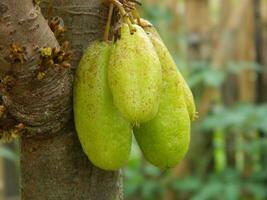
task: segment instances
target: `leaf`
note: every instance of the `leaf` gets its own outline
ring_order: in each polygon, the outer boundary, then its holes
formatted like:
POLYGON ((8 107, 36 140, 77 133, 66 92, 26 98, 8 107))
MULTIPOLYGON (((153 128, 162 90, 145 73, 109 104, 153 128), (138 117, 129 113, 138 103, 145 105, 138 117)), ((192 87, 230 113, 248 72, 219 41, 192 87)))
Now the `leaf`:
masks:
POLYGON ((202 189, 195 195, 190 199, 195 200, 202 200, 215 199, 215 197, 217 197, 222 196, 223 188, 222 184, 218 182, 211 182, 211 183, 204 185, 202 189))
POLYGON ((241 188, 240 185, 238 185, 234 183, 229 183, 225 185, 224 193, 225 199, 230 200, 236 200, 240 199, 241 188))
POLYGON ((260 199, 266 199, 267 197, 267 193, 266 186, 264 184, 252 182, 249 182, 244 185, 244 188, 254 196, 260 199))
POLYGON ((204 82, 205 84, 210 86, 217 87, 221 86, 224 81, 226 77, 226 76, 225 72, 221 70, 211 69, 205 73, 203 79, 204 77, 204 82))
POLYGON ((154 193, 158 193, 159 192, 158 188, 159 190, 159 186, 156 181, 146 181, 142 188, 142 196, 146 199, 153 197, 156 194, 154 193))
POLYGON ((258 129, 267 133, 267 120, 265 116, 267 112, 267 105, 265 104, 261 105, 243 104, 238 104, 232 107, 216 109, 215 107, 213 114, 209 115, 209 116, 202 120, 201 127, 202 130, 207 131, 215 130, 218 128, 224 129, 241 130, 246 133, 250 133, 254 130, 258 129))
POLYGON ((200 178, 194 177, 186 177, 188 178, 181 179, 177 179, 173 181, 172 186, 175 190, 189 191, 189 192, 198 190, 202 185, 204 183, 202 183, 200 178))
POLYGON ((150 164, 149 164, 145 166, 144 169, 145 174, 149 176, 153 176, 156 177, 160 175, 161 173, 160 169, 150 164))
POLYGON ((240 61, 238 62, 229 62, 226 67, 226 69, 229 75, 230 74, 239 74, 245 70, 252 70, 256 72, 260 72, 261 70, 261 65, 257 64, 259 63, 251 62, 240 61))

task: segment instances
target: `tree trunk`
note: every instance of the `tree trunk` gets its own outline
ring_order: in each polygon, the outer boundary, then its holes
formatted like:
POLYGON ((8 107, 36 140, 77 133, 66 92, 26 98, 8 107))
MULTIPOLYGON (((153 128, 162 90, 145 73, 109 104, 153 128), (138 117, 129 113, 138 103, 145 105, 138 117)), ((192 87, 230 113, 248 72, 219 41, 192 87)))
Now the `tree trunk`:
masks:
MULTIPOLYGON (((120 173, 100 170, 89 163, 88 159, 83 152, 76 135, 73 122, 72 111, 72 90, 73 72, 59 67, 47 68, 45 80, 36 80, 34 73, 38 70, 39 48, 44 47, 59 47, 58 43, 41 13, 38 5, 34 4, 32 0, 1 0, 0 5, 0 55, 8 61, 10 54, 10 44, 15 43, 25 48, 25 63, 11 63, 10 67, 5 67, 4 71, 9 71, 16 80, 10 89, 2 92, 3 100, 11 116, 26 125, 27 132, 21 138, 20 148, 21 154, 21 170, 22 174, 21 183, 21 200, 68 200, 73 199, 77 200, 92 199, 102 200, 111 199, 122 199, 122 190, 120 173)), ((62 17, 67 28, 67 38, 72 45, 74 56, 72 67, 76 67, 83 51, 91 41, 98 39, 102 36, 107 13, 107 8, 98 0, 55 0, 44 4, 49 14, 56 15, 62 17)))

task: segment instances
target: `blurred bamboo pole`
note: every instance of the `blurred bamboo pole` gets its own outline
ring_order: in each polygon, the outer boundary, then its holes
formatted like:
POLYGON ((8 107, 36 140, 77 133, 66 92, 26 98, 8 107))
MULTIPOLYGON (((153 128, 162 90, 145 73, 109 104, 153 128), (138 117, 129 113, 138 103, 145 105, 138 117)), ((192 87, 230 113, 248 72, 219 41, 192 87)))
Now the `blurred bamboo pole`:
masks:
MULTIPOLYGON (((212 53, 211 48, 212 38, 211 40, 212 30, 210 6, 210 0, 185 0, 185 21, 187 41, 187 57, 188 67, 195 63, 202 62, 208 62, 210 59, 212 53)), ((191 133, 193 139, 195 144, 190 146, 190 150, 186 158, 186 163, 187 167, 184 169, 189 169, 187 173, 191 173, 190 172, 189 166, 195 166, 200 165, 203 167, 196 167, 198 172, 202 170, 204 174, 204 164, 195 157, 200 154, 207 154, 205 146, 210 141, 203 137, 199 131, 195 131, 191 133)), ((185 174, 184 172, 180 172, 181 174, 185 174)))
MULTIPOLYGON (((267 93, 266 95, 267 85, 267 59, 265 55, 267 50, 267 1, 255 0, 253 2, 252 9, 253 7, 254 27, 255 30, 254 34, 255 56, 255 61, 259 64, 261 65, 261 72, 258 76, 257 83, 257 94, 255 100, 256 98, 257 103, 266 103, 267 99, 267 93)), ((258 147, 252 156, 253 166, 253 172, 258 171, 262 169, 261 159, 266 157, 267 154, 262 151, 261 147, 258 147)), ((256 130, 254 134, 252 136, 252 140, 254 141, 258 141, 262 138, 260 131, 256 130)))
MULTIPOLYGON (((19 196, 19 178, 18 163, 14 162, 15 161, 8 160, 6 159, 4 163, 4 180, 5 198, 15 198, 19 196)), ((6 148, 15 153, 18 154, 18 143, 14 141, 12 143, 6 144, 5 145, 6 148)))
POLYGON ((219 173, 225 170, 225 169, 227 165, 226 147, 225 135, 225 131, 222 129, 216 129, 213 134, 213 152, 214 164, 214 168, 215 172, 219 173))
MULTIPOLYGON (((227 165, 227 160, 226 142, 227 144, 225 133, 226 133, 224 129, 218 128, 213 131, 212 135, 213 151, 213 155, 214 169, 216 173, 220 173, 226 169, 227 165)), ((219 29, 218 27, 219 33, 223 32, 227 24, 229 17, 229 11, 231 10, 232 6, 232 1, 230 0, 221 0, 220 3, 220 12, 219 29)), ((217 102, 218 104, 222 104, 223 100, 228 99, 219 95, 215 98, 217 98, 217 102)), ((217 37, 217 41, 216 46, 220 42, 219 39, 221 37, 217 37)), ((227 96, 226 94, 227 98, 229 95, 227 96)))
MULTIPOLYGON (((214 69, 221 70, 223 69, 230 57, 233 53, 235 49, 237 42, 238 31, 243 21, 243 18, 249 5, 249 0, 242 0, 242 3, 237 6, 236 7, 236 8, 232 10, 230 15, 227 21, 225 29, 223 30, 213 56, 212 61, 212 65, 214 69)), ((204 90, 202 97, 200 101, 199 114, 200 118, 203 118, 209 111, 211 105, 213 101, 217 101, 220 97, 220 94, 219 89, 211 86, 207 86, 204 90)))
POLYGON ((210 40, 210 25, 209 4, 209 0, 186 0, 185 3, 186 24, 188 43, 188 50, 189 60, 204 60, 208 59, 210 55, 210 51, 209 47, 210 43, 209 38, 210 40))
MULTIPOLYGON (((262 4, 258 4, 259 0, 254 2, 254 11, 255 25, 255 29, 259 29, 263 31, 262 32, 257 34, 255 34, 255 40, 256 42, 258 37, 261 37, 262 39, 258 38, 261 40, 262 44, 262 48, 258 48, 260 47, 260 43, 256 43, 256 47, 257 57, 256 61, 260 64, 265 75, 265 83, 267 82, 267 1, 265 0, 259 2, 262 4), (261 55, 263 59, 262 60, 258 59, 260 55, 261 55)), ((267 92, 266 84, 265 87, 262 87, 261 91, 258 91, 257 100, 257 102, 262 103, 266 103, 267 99, 267 92), (263 93, 260 92, 262 91, 263 93)), ((267 163, 267 146, 264 146, 262 150, 262 163, 267 163)), ((257 89, 261 88, 261 84, 257 84, 257 89)), ((261 134, 261 139, 265 139, 267 138, 262 135, 261 134)))
POLYGON ((246 12, 241 29, 239 32, 238 41, 239 44, 236 46, 238 47, 236 56, 238 62, 239 61, 243 61, 247 62, 243 64, 247 65, 247 70, 245 68, 240 74, 238 82, 239 88, 239 100, 243 102, 246 102, 251 103, 255 101, 256 93, 255 94, 256 84, 256 77, 255 70, 250 68, 249 67, 248 65, 252 65, 255 61, 255 53, 254 36, 254 32, 253 7, 252 0, 250 0, 249 4, 250 4, 246 12))
MULTIPOLYGON (((253 4, 253 0, 250 0, 249 4, 250 4, 246 12, 241 28, 239 32, 238 43, 236 53, 236 57, 237 61, 242 62, 247 62, 243 65, 246 65, 247 69, 242 70, 238 78, 238 83, 239 89, 238 94, 239 92, 238 98, 240 102, 251 103, 255 102, 256 94, 256 75, 255 70, 249 68, 249 65, 252 65, 255 61, 254 29, 253 4)), ((246 165, 246 160, 244 148, 244 144, 247 142, 244 136, 245 133, 241 132, 236 132, 235 135, 236 148, 235 151, 235 164, 236 168, 240 173, 244 172, 246 165)), ((258 164, 259 156, 258 151, 252 156, 253 164, 254 162, 256 167, 258 164)), ((253 131, 250 135, 252 136, 251 140, 257 140, 257 135, 258 135, 257 131, 253 131)))
POLYGON ((181 2, 178 1, 180 0, 168 0, 166 4, 167 4, 167 6, 171 12, 172 16, 173 16, 173 20, 171 22, 171 30, 177 32, 177 30, 181 27, 181 23, 179 9, 181 6, 181 2))
POLYGON ((257 89, 258 92, 257 97, 257 101, 262 103, 267 101, 267 92, 266 94, 267 86, 267 57, 265 56, 267 52, 267 22, 267 13, 266 15, 267 9, 266 1, 256 0, 254 0, 254 4, 253 6, 254 10, 255 28, 255 35, 256 55, 256 59, 257 63, 261 65, 261 72, 258 76, 258 80, 257 89))
MULTIPOLYGON (((168 9, 169 9, 172 16, 172 20, 169 25, 169 28, 172 34, 171 37, 172 41, 175 40, 173 41, 177 40, 177 37, 179 37, 179 33, 181 32, 183 25, 182 23, 184 15, 183 17, 179 12, 179 11, 183 4, 178 0, 169 0, 166 2, 168 9)), ((181 55, 184 53, 179 42, 176 42, 176 44, 172 46, 174 46, 173 53, 177 55, 181 55)))
MULTIPOLYGON (((242 26, 243 19, 249 6, 250 0, 241 1, 243 2, 237 6, 233 9, 231 9, 231 13, 229 17, 221 20, 221 25, 224 27, 221 30, 221 35, 218 42, 216 49, 215 49, 211 63, 213 68, 217 70, 223 70, 230 58, 237 48, 236 47, 238 44, 237 39, 240 33, 240 29, 242 26)), ((209 86, 204 89, 204 92, 200 102, 200 106, 199 111, 200 118, 203 118, 209 111, 210 107, 213 102, 217 104, 222 104, 226 97, 222 97, 220 88, 219 88, 209 86)), ((225 169, 227 161, 227 156, 224 145, 214 146, 214 147, 214 154, 215 170, 218 172, 222 171, 225 169)), ((216 130, 213 135, 213 143, 220 139, 220 144, 225 144, 224 130, 216 130)), ((235 155, 239 168, 243 167, 244 162, 244 156, 243 151, 240 151, 240 145, 237 145, 238 149, 235 155)), ((239 144, 242 142, 241 137, 243 135, 239 135, 239 144)), ((225 13, 223 13, 222 17, 226 17, 225 13)), ((228 2, 228 6, 230 6, 230 2, 228 2)), ((224 12, 226 8, 221 12, 224 12)))
POLYGON ((0 199, 4 199, 4 159, 2 158, 0 158, 0 199))
POLYGON ((229 17, 229 12, 232 6, 231 7, 232 3, 231 5, 231 0, 220 0, 220 31, 224 31, 223 30, 225 27, 229 17))

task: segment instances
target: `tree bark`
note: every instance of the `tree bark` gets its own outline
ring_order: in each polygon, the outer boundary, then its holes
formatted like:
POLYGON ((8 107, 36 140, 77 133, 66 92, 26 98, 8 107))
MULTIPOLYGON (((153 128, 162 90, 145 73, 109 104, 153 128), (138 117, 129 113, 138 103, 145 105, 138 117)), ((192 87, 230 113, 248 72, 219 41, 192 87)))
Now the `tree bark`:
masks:
MULTIPOLYGON (((22 135, 20 143, 21 159, 21 170, 22 174, 21 181, 21 200, 82 200, 86 199, 93 200, 122 199, 121 177, 119 172, 104 171, 93 166, 83 152, 75 132, 72 113, 72 92, 73 70, 68 70, 57 67, 47 69, 45 80, 38 80, 34 77, 34 73, 38 68, 39 50, 43 47, 59 47, 57 41, 41 13, 38 5, 34 4, 32 0, 0 0, 0 57, 8 59, 10 52, 10 43, 17 43, 26 49, 25 58, 25 63, 13 63, 9 67, 5 67, 4 71, 10 71, 14 77, 15 82, 9 90, 2 93, 4 103, 12 117, 26 125, 27 134, 22 135)), ((45 3, 46 13, 62 17, 67 28, 67 38, 71 43, 74 54, 72 68, 76 67, 83 51, 91 41, 98 39, 102 36, 107 13, 107 9, 100 0, 56 0, 45 3)))

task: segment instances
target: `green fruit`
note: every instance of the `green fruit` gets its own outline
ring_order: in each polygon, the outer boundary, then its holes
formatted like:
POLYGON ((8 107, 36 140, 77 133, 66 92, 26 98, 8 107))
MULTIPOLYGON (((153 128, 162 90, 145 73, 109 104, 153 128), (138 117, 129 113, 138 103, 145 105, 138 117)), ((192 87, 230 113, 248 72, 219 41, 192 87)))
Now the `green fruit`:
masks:
POLYGON ((112 50, 110 62, 108 69, 108 78, 111 91, 113 95, 114 103, 125 118, 132 123, 137 124, 141 122, 145 122, 151 120, 156 114, 158 110, 160 90, 161 87, 162 77, 160 62, 153 46, 143 29, 137 25, 133 25, 137 31, 130 35, 130 30, 126 24, 123 24, 121 30, 121 38, 117 41, 116 41, 114 49, 112 50))
MULTIPOLYGON (((190 119, 185 102, 184 89, 184 84, 179 76, 178 72, 175 67, 164 60, 161 60, 162 66, 162 92, 160 98, 160 102, 158 114, 151 121, 142 124, 134 129, 135 136, 140 147, 146 159, 153 164, 161 168, 171 168, 176 166, 183 158, 188 150, 190 139, 190 119)), ((165 56, 159 55, 160 60, 165 56)))
POLYGON ((184 94, 185 96, 185 100, 190 117, 191 121, 195 120, 196 114, 196 108, 193 95, 188 85, 182 75, 179 71, 174 61, 167 48, 160 37, 156 30, 148 21, 144 20, 142 20, 143 26, 144 24, 144 29, 148 35, 155 48, 159 58, 161 64, 164 65, 168 65, 173 68, 177 70, 179 78, 181 81, 183 85, 184 94))
POLYGON ((146 159, 153 164, 161 168, 170 168, 174 167, 182 160, 186 153, 188 149, 190 141, 190 120, 184 99, 182 83, 179 81, 178 77, 177 72, 172 69, 166 66, 163 70, 163 90, 159 107, 159 111, 156 117, 152 120, 146 123, 142 124, 134 129, 135 136, 140 147, 146 159))
POLYGON ((76 72, 76 77, 74 87, 74 110, 75 124, 82 147, 87 156, 94 165, 106 170, 117 170, 125 165, 127 162, 131 146, 131 128, 130 123, 125 120, 120 114, 115 106, 113 105, 112 96, 108 86, 107 77, 107 68, 111 52, 111 45, 106 43, 96 42, 89 47, 81 60, 78 68, 76 72))

